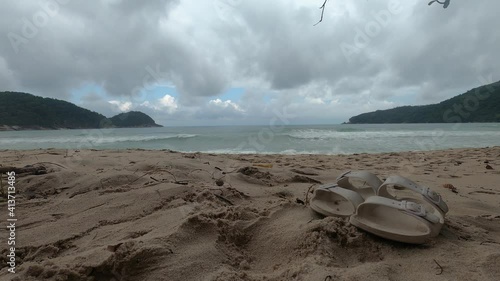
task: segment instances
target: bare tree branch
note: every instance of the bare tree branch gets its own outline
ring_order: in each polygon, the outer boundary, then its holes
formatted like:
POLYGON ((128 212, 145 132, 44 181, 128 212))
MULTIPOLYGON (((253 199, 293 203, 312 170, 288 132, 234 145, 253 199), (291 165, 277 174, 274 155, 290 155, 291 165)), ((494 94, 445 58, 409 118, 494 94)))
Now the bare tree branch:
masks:
POLYGON ((435 2, 439 3, 439 4, 443 5, 443 8, 447 8, 449 5, 451 0, 445 0, 442 2, 438 0, 433 0, 427 4, 430 6, 431 5, 435 2))
MULTIPOLYGON (((437 0, 433 0, 427 4, 429 5, 429 6, 436 2, 444 6, 443 7, 443 8, 447 8, 450 4, 451 0, 445 0, 441 1, 437 0)), ((322 10, 320 20, 315 24, 313 25, 315 26, 320 23, 322 22, 324 15, 325 8, 328 0, 325 0, 323 4, 320 8, 322 10)))
POLYGON ((323 4, 320 8, 322 11, 321 13, 321 17, 319 21, 315 24, 313 25, 315 26, 321 22, 322 22, 324 14, 325 7, 328 0, 325 0, 323 4))

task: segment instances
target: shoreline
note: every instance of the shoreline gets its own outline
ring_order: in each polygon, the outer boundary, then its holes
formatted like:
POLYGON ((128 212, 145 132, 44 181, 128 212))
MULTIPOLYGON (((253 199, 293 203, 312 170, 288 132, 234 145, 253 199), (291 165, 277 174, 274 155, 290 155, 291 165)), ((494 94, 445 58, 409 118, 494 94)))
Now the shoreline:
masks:
MULTIPOLYGON (((68 128, 62 127, 58 128, 40 127, 41 126, 24 127, 16 125, 0 125, 0 132, 17 131, 48 131, 71 130, 95 130, 106 129, 129 128, 165 128, 202 127, 265 127, 270 124, 262 123, 264 124, 233 125, 222 125, 200 126, 196 125, 182 126, 177 125, 173 126, 165 126, 160 124, 143 126, 133 127, 113 127, 91 128, 68 128)), ((347 125, 351 125, 356 126, 361 125, 369 125, 382 126, 389 125, 387 126, 396 125, 441 125, 472 124, 500 124, 500 122, 495 122, 468 122, 452 123, 448 122, 436 123, 345 123, 325 124, 321 123, 317 124, 292 124, 286 125, 291 127, 298 126, 324 126, 347 125)))
POLYGON ((325 155, 418 151, 438 150, 452 148, 472 148, 499 145, 495 140, 500 137, 500 128, 498 124, 490 125, 486 124, 468 126, 464 125, 459 129, 447 127, 425 125, 407 126, 398 125, 394 127, 386 126, 371 126, 353 125, 346 129, 339 126, 285 126, 273 131, 268 127, 252 127, 235 130, 231 127, 199 128, 139 128, 80 130, 36 131, 10 132, 0 133, 0 148, 24 150, 53 148, 74 150, 81 149, 100 149, 98 150, 136 148, 156 150, 168 149, 190 153, 196 152, 228 154, 250 154, 325 155))
POLYGON ((365 155, 379 155, 388 154, 411 153, 428 153, 452 151, 486 149, 500 149, 500 145, 498 146, 472 147, 460 148, 450 148, 442 149, 397 151, 385 152, 361 152, 338 154, 310 153, 285 154, 283 153, 230 153, 191 151, 179 151, 168 149, 154 149, 132 148, 105 148, 101 149, 97 148, 93 149, 74 149, 52 148, 22 149, 0 149, 0 153, 12 151, 23 152, 29 152, 45 150, 50 151, 58 151, 66 153, 78 153, 83 152, 87 153, 92 152, 111 152, 132 151, 155 152, 165 152, 185 154, 197 154, 217 156, 239 156, 237 155, 246 156, 342 156, 365 155))
MULTIPOLYGON (((500 263, 500 146, 486 148, 452 149, 432 151, 345 155, 214 154, 135 149, 127 150, 82 150, 66 154, 66 149, 9 150, 0 152, 0 169, 23 168, 16 176, 17 256, 16 275, 11 275, 4 266, 0 271, 0 280, 16 277, 25 281, 69 279, 80 280, 126 277, 130 280, 194 280, 324 280, 328 276, 341 277, 346 280, 466 280, 499 280, 500 272, 496 265, 500 263), (346 170, 369 170, 384 178, 392 174, 405 176, 440 193, 450 209, 440 235, 423 246, 412 246, 385 240, 359 230, 342 218, 323 218, 304 205, 311 196, 310 191, 322 184, 334 182, 337 176, 346 170), (433 259, 444 268, 440 277, 439 269, 433 259)), ((7 211, 7 203, 2 199, 0 207, 7 211)))

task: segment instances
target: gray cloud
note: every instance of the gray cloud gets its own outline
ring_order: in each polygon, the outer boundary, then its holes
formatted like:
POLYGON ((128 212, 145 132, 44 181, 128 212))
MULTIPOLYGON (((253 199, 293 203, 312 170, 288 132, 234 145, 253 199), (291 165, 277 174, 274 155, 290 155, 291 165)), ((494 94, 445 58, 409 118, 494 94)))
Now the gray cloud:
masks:
POLYGON ((103 115, 109 118, 121 112, 114 106, 108 102, 108 100, 97 94, 93 92, 90 92, 82 97, 80 102, 76 103, 80 106, 85 108, 90 109, 103 115))
MULTIPOLYGON (((252 115, 271 117, 273 107, 293 106, 311 118, 337 118, 347 120, 350 115, 392 105, 391 99, 412 93, 416 95, 414 102, 421 104, 435 102, 453 96, 480 84, 479 76, 498 78, 500 60, 496 50, 500 43, 500 35, 495 30, 500 21, 496 15, 500 2, 455 0, 446 10, 422 0, 400 1, 401 10, 393 14, 389 7, 390 0, 356 1, 329 1, 322 24, 312 26, 319 18, 321 1, 212 0, 208 1, 181 0, 145 1, 119 0, 82 1, 74 0, 54 0, 50 2, 4 1, 0 16, 0 34, 5 37, 0 42, 0 85, 7 89, 25 91, 40 95, 69 99, 72 91, 87 83, 102 85, 111 99, 135 100, 139 90, 154 84, 173 83, 179 94, 179 109, 174 113, 151 112, 162 119, 247 118, 252 115), (239 105, 242 111, 231 111, 231 107, 218 108, 208 102, 232 87, 242 87, 248 90, 239 105), (354 53, 346 57, 341 46, 354 46, 354 53), (269 92, 273 101, 267 104, 259 97, 269 92), (330 105, 331 100, 340 100, 343 106, 330 105), (55 10, 43 3, 58 3, 55 10), (318 107, 327 112, 339 109, 334 113, 319 113, 318 107), (43 10, 48 18, 40 24, 43 10), (324 105, 318 105, 319 99, 327 101, 324 105), (36 30, 29 30, 32 24, 36 30)), ((81 101, 96 110, 110 111, 108 104, 99 106, 100 99, 81 101)))

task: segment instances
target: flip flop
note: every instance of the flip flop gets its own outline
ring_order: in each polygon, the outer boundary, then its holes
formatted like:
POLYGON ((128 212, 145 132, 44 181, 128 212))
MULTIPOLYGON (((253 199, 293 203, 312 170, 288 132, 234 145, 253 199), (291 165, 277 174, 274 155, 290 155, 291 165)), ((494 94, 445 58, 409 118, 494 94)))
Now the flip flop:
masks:
MULTIPOLYGON (((375 189, 375 195, 394 200, 397 202, 406 201, 417 203, 425 208, 426 213, 430 213, 435 217, 439 218, 439 221, 431 225, 430 230, 431 230, 430 237, 433 237, 438 235, 444 223, 444 216, 449 210, 447 205, 443 200, 440 194, 427 187, 418 184, 404 177, 396 175, 389 176, 383 183, 376 175, 366 171, 353 171, 342 174, 337 180, 338 184, 345 187, 350 186, 355 186, 350 182, 353 180, 364 181, 375 189)), ((369 197, 369 192, 366 192, 364 198, 366 201, 369 197)))
POLYGON ((426 210, 436 213, 436 211, 440 212, 443 216, 448 212, 448 207, 440 195, 440 194, 427 187, 418 184, 404 177, 396 175, 393 175, 389 177, 383 182, 374 174, 367 171, 349 171, 340 175, 337 179, 337 184, 341 187, 357 191, 365 200, 369 197, 376 195, 396 200, 407 200, 422 204, 426 207, 426 210))
POLYGON ((444 223, 444 216, 448 211, 448 207, 439 194, 426 187, 417 184, 410 180, 400 176, 391 176, 383 182, 375 175, 366 171, 349 171, 340 175, 337 179, 337 185, 333 184, 321 186, 315 192, 310 203, 313 210, 326 216, 350 217, 350 222, 357 227, 381 237, 401 242, 416 244, 421 244, 438 235, 444 223))
POLYGON ((393 175, 386 179, 386 181, 378 187, 376 193, 380 196, 397 200, 403 200, 412 201, 424 205, 427 211, 435 213, 439 212, 443 217, 447 213, 449 209, 447 205, 443 200, 440 194, 425 186, 421 185, 401 176, 393 175))
POLYGON ((366 171, 349 171, 340 175, 336 180, 337 184, 329 184, 321 186, 315 190, 310 202, 310 205, 313 210, 323 215, 328 216, 348 217, 354 214, 358 205, 362 203, 367 198, 376 195, 376 191, 382 182, 378 177, 371 173, 366 171))
POLYGON ((404 200, 399 201, 379 196, 372 196, 359 205, 355 214, 350 217, 350 223, 355 226, 378 236, 388 239, 401 242, 415 244, 422 244, 438 234, 444 222, 444 217, 438 213, 438 215, 427 211, 423 205, 413 202, 404 200))
POLYGON ((366 171, 347 171, 340 175, 336 180, 338 186, 358 192, 365 200, 369 197, 376 195, 377 189, 381 186, 383 182, 374 174, 370 172, 366 171))
POLYGON ((325 216, 349 217, 355 213, 358 206, 360 204, 364 201, 363 197, 354 191, 340 187, 335 184, 328 184, 319 187, 315 190, 310 202, 311 209, 325 216))

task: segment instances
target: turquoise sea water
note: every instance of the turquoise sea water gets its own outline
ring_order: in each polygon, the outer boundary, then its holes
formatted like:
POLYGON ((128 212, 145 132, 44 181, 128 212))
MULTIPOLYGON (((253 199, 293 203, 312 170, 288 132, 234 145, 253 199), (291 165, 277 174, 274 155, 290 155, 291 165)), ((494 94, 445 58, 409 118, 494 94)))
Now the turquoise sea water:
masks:
POLYGON ((0 132, 0 149, 18 150, 43 148, 80 149, 125 149, 130 148, 153 149, 167 149, 185 152, 238 153, 252 153, 309 154, 341 154, 437 150, 437 149, 500 146, 500 123, 459 123, 457 124, 388 124, 366 125, 311 125, 289 126, 235 126, 213 127, 182 127, 70 130, 36 131, 14 131, 0 132))

